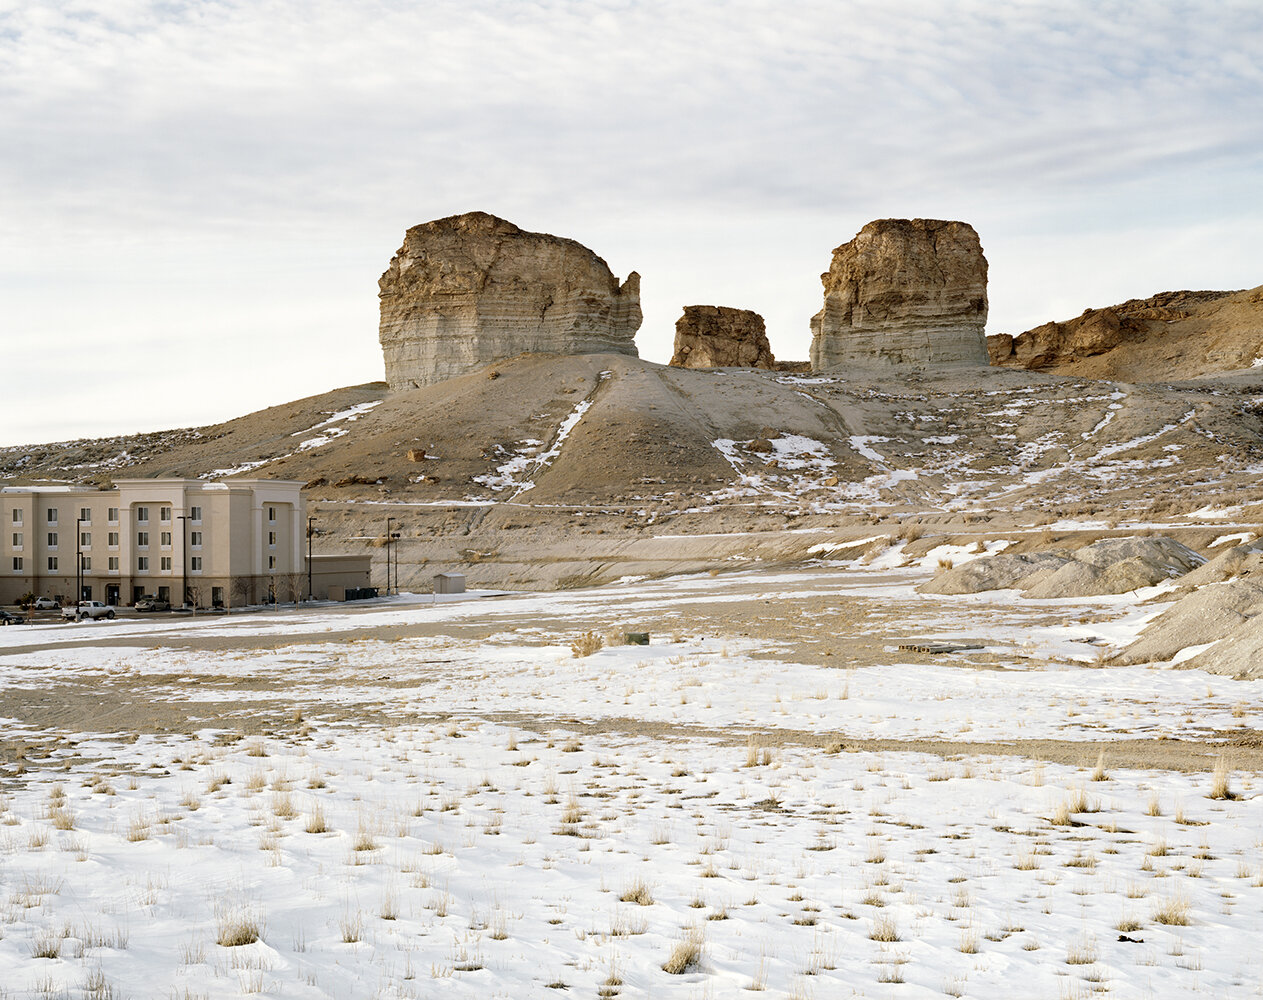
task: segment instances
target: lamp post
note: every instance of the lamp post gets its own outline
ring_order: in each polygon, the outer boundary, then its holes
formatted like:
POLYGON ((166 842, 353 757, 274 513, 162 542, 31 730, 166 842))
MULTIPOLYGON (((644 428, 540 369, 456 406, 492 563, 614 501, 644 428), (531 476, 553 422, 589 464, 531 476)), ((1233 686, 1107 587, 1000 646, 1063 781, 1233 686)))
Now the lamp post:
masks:
POLYGON ((76 607, 78 607, 79 602, 83 600, 83 563, 81 547, 82 539, 81 526, 83 522, 82 517, 76 519, 76 607))
POLYGON ((308 548, 307 557, 308 579, 308 601, 314 600, 312 581, 312 541, 314 533, 313 526, 316 519, 314 516, 307 516, 307 534, 308 548))
POLYGON ((188 595, 187 576, 188 570, 187 547, 187 515, 177 515, 177 519, 181 521, 182 549, 182 582, 181 607, 184 608, 188 602, 188 595))
POLYGON ((392 541, 395 546, 394 562, 395 564, 395 593, 397 594, 399 590, 398 579, 398 542, 401 537, 401 533, 395 532, 392 536, 392 541))
POLYGON ((390 596, 391 578, 391 554, 393 517, 387 517, 388 526, 387 524, 386 544, 387 552, 386 595, 390 596))

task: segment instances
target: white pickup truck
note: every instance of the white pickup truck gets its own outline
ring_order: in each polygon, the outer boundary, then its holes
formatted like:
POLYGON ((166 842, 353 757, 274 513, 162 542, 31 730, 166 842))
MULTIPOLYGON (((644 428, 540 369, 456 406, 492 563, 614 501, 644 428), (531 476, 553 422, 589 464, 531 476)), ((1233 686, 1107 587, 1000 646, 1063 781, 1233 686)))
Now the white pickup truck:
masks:
POLYGON ((114 620, 116 613, 116 609, 99 601, 80 601, 77 606, 68 606, 62 609, 62 618, 69 620, 82 621, 86 619, 94 620, 102 618, 114 620))

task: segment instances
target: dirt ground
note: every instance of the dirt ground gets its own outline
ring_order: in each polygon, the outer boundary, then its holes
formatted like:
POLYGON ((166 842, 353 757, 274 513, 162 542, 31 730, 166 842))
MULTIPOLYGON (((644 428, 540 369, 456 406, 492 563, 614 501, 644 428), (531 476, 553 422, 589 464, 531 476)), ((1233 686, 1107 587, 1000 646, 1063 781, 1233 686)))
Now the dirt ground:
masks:
MULTIPOLYGON (((417 716, 385 702, 380 692, 397 690, 389 675, 366 677, 363 698, 340 677, 335 680, 343 699, 334 704, 296 695, 285 675, 197 675, 199 686, 250 693, 250 701, 190 701, 188 679, 182 675, 107 673, 90 679, 41 671, 32 683, 16 682, 0 693, 0 717, 21 720, 35 735, 0 735, 0 782, 33 769, 65 770, 94 752, 79 746, 95 734, 182 734, 211 728, 302 742, 308 724, 383 725, 447 718, 443 711, 417 716)), ((896 600, 858 595, 814 595, 784 592, 775 598, 739 594, 727 601, 671 604, 605 631, 648 631, 660 642, 664 637, 759 641, 765 658, 833 666, 841 670, 880 669, 902 641, 926 638, 922 622, 930 600, 940 621, 947 606, 927 598, 896 600)), ((1220 754, 1229 754, 1234 767, 1263 770, 1263 732, 1244 728, 1194 739, 1011 740, 999 744, 942 740, 856 738, 842 729, 825 734, 782 728, 720 730, 615 717, 593 722, 523 711, 486 716, 528 731, 614 732, 663 740, 702 738, 740 746, 753 738, 762 746, 816 746, 825 752, 922 752, 950 759, 992 755, 1008 755, 1089 768, 1102 752, 1108 766, 1210 772, 1220 754)), ((226 652, 273 651, 319 643, 346 646, 360 642, 442 637, 456 643, 495 643, 529 630, 530 643, 558 644, 594 626, 588 618, 514 612, 493 597, 480 600, 477 623, 420 621, 403 625, 354 627, 353 619, 369 612, 348 607, 329 609, 349 629, 266 636, 205 634, 111 638, 104 630, 83 631, 81 639, 8 648, 9 656, 74 646, 226 652)), ((1015 642, 1011 650, 937 655, 899 652, 901 662, 948 663, 963 670, 994 670, 1030 653, 1015 642)), ((1029 610, 1023 625, 1091 624, 1081 607, 1066 606, 1029 610)), ((966 612, 975 628, 1013 617, 1011 608, 971 605, 966 612)))

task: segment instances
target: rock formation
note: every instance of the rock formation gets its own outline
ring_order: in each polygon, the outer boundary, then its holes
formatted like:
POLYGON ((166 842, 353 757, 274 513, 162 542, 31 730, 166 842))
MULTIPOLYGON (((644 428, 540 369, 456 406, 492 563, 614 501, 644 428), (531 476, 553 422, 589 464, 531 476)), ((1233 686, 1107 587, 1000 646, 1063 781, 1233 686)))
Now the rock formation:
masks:
POLYGON ((476 211, 411 227, 379 282, 380 312, 379 337, 385 360, 386 382, 395 391, 436 383, 500 359, 524 353, 581 354, 612 352, 637 356, 634 337, 642 318, 639 300, 639 275, 633 271, 621 286, 603 259, 576 241, 522 230, 508 221, 476 211))
POLYGON ((763 317, 756 312, 722 306, 694 305, 685 307, 683 315, 677 320, 673 356, 669 365, 688 368, 746 367, 774 369, 775 363, 766 335, 763 317))
POLYGON ((1072 320, 1046 323, 1015 336, 1002 334, 987 338, 992 365, 1044 370, 1072 376, 1149 381, 1191 377, 1249 367, 1263 354, 1263 287, 1242 291, 1182 291, 1166 292, 1100 309, 1088 309, 1072 320))
POLYGON ((959 221, 886 219, 868 223, 853 240, 834 250, 830 271, 821 276, 825 292, 823 309, 812 318, 811 360, 814 371, 841 365, 877 367, 987 365, 988 359, 984 330, 987 314, 987 264, 976 231, 968 224, 959 221))

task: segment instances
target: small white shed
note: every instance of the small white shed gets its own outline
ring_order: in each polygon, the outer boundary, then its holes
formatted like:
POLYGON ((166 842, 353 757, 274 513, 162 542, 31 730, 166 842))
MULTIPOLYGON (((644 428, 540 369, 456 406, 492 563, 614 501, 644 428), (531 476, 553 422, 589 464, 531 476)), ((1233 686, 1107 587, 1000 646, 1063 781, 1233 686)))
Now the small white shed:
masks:
POLYGON ((438 594, 456 594, 465 593, 465 575, 456 573, 441 573, 433 576, 433 593, 438 594))

